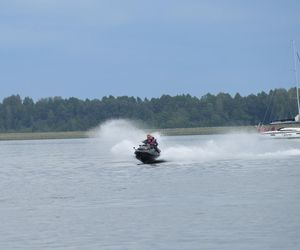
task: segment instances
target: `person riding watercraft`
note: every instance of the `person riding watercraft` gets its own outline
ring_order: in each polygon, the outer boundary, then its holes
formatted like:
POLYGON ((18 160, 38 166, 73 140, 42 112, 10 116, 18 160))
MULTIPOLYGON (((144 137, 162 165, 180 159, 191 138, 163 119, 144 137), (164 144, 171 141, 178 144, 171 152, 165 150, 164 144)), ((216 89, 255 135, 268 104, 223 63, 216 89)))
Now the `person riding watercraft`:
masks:
POLYGON ((160 153, 160 149, 158 149, 158 145, 157 141, 152 135, 148 134, 147 137, 147 139, 142 142, 147 145, 148 145, 153 148, 159 153, 160 153))
POLYGON ((139 145, 138 149, 134 147, 135 151, 134 153, 136 158, 146 164, 150 164, 155 162, 156 160, 160 155, 160 151, 157 146, 158 146, 158 144, 155 138, 149 134, 148 134, 146 140, 142 141, 143 143, 143 145, 139 145))

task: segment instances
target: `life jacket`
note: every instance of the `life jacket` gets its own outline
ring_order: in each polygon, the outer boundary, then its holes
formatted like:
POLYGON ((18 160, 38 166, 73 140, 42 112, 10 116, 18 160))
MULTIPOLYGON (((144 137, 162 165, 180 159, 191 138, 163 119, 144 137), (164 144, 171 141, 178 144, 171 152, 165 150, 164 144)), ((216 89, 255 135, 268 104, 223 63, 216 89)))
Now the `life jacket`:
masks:
POLYGON ((147 143, 151 145, 157 145, 156 139, 153 137, 149 139, 147 139, 147 143))

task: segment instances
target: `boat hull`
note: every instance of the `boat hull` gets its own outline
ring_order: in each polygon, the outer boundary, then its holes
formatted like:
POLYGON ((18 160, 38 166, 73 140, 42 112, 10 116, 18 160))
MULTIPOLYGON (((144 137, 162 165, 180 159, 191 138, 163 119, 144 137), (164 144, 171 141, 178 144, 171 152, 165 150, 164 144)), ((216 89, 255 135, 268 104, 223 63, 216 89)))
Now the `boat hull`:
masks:
POLYGON ((266 138, 283 139, 300 139, 300 128, 281 128, 281 129, 273 131, 269 131, 263 132, 260 134, 266 138))

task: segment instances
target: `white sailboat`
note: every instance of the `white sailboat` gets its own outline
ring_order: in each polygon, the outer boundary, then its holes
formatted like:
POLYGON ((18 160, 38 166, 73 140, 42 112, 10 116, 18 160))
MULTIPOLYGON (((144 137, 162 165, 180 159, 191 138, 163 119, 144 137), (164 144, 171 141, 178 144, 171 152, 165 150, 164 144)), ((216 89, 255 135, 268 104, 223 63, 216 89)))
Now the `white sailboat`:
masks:
POLYGON ((264 137, 268 137, 278 139, 285 139, 300 138, 300 127, 283 127, 276 130, 273 130, 261 132, 261 133, 264 137))
POLYGON ((299 90, 298 77, 296 64, 298 59, 300 63, 300 58, 298 53, 296 51, 295 47, 295 43, 296 42, 292 41, 293 52, 294 58, 294 70, 296 85, 297 99, 298 113, 295 117, 294 119, 288 119, 271 122, 267 127, 263 125, 258 126, 260 134, 265 137, 278 139, 287 138, 291 139, 292 138, 300 138, 300 109, 299 94, 299 90))

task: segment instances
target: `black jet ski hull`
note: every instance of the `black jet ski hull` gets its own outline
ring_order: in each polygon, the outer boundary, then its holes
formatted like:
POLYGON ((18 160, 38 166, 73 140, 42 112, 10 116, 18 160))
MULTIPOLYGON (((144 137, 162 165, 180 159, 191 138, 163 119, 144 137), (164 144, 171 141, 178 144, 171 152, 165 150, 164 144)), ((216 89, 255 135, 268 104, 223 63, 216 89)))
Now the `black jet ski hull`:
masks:
POLYGON ((145 152, 140 152, 136 151, 135 154, 136 158, 142 162, 145 163, 154 163, 159 156, 159 154, 158 153, 154 155, 154 154, 149 153, 145 152))
POLYGON ((144 163, 149 164, 154 163, 156 160, 160 155, 160 150, 150 146, 151 145, 145 144, 141 145, 138 145, 140 146, 136 149, 135 147, 135 152, 134 152, 137 159, 144 163))

